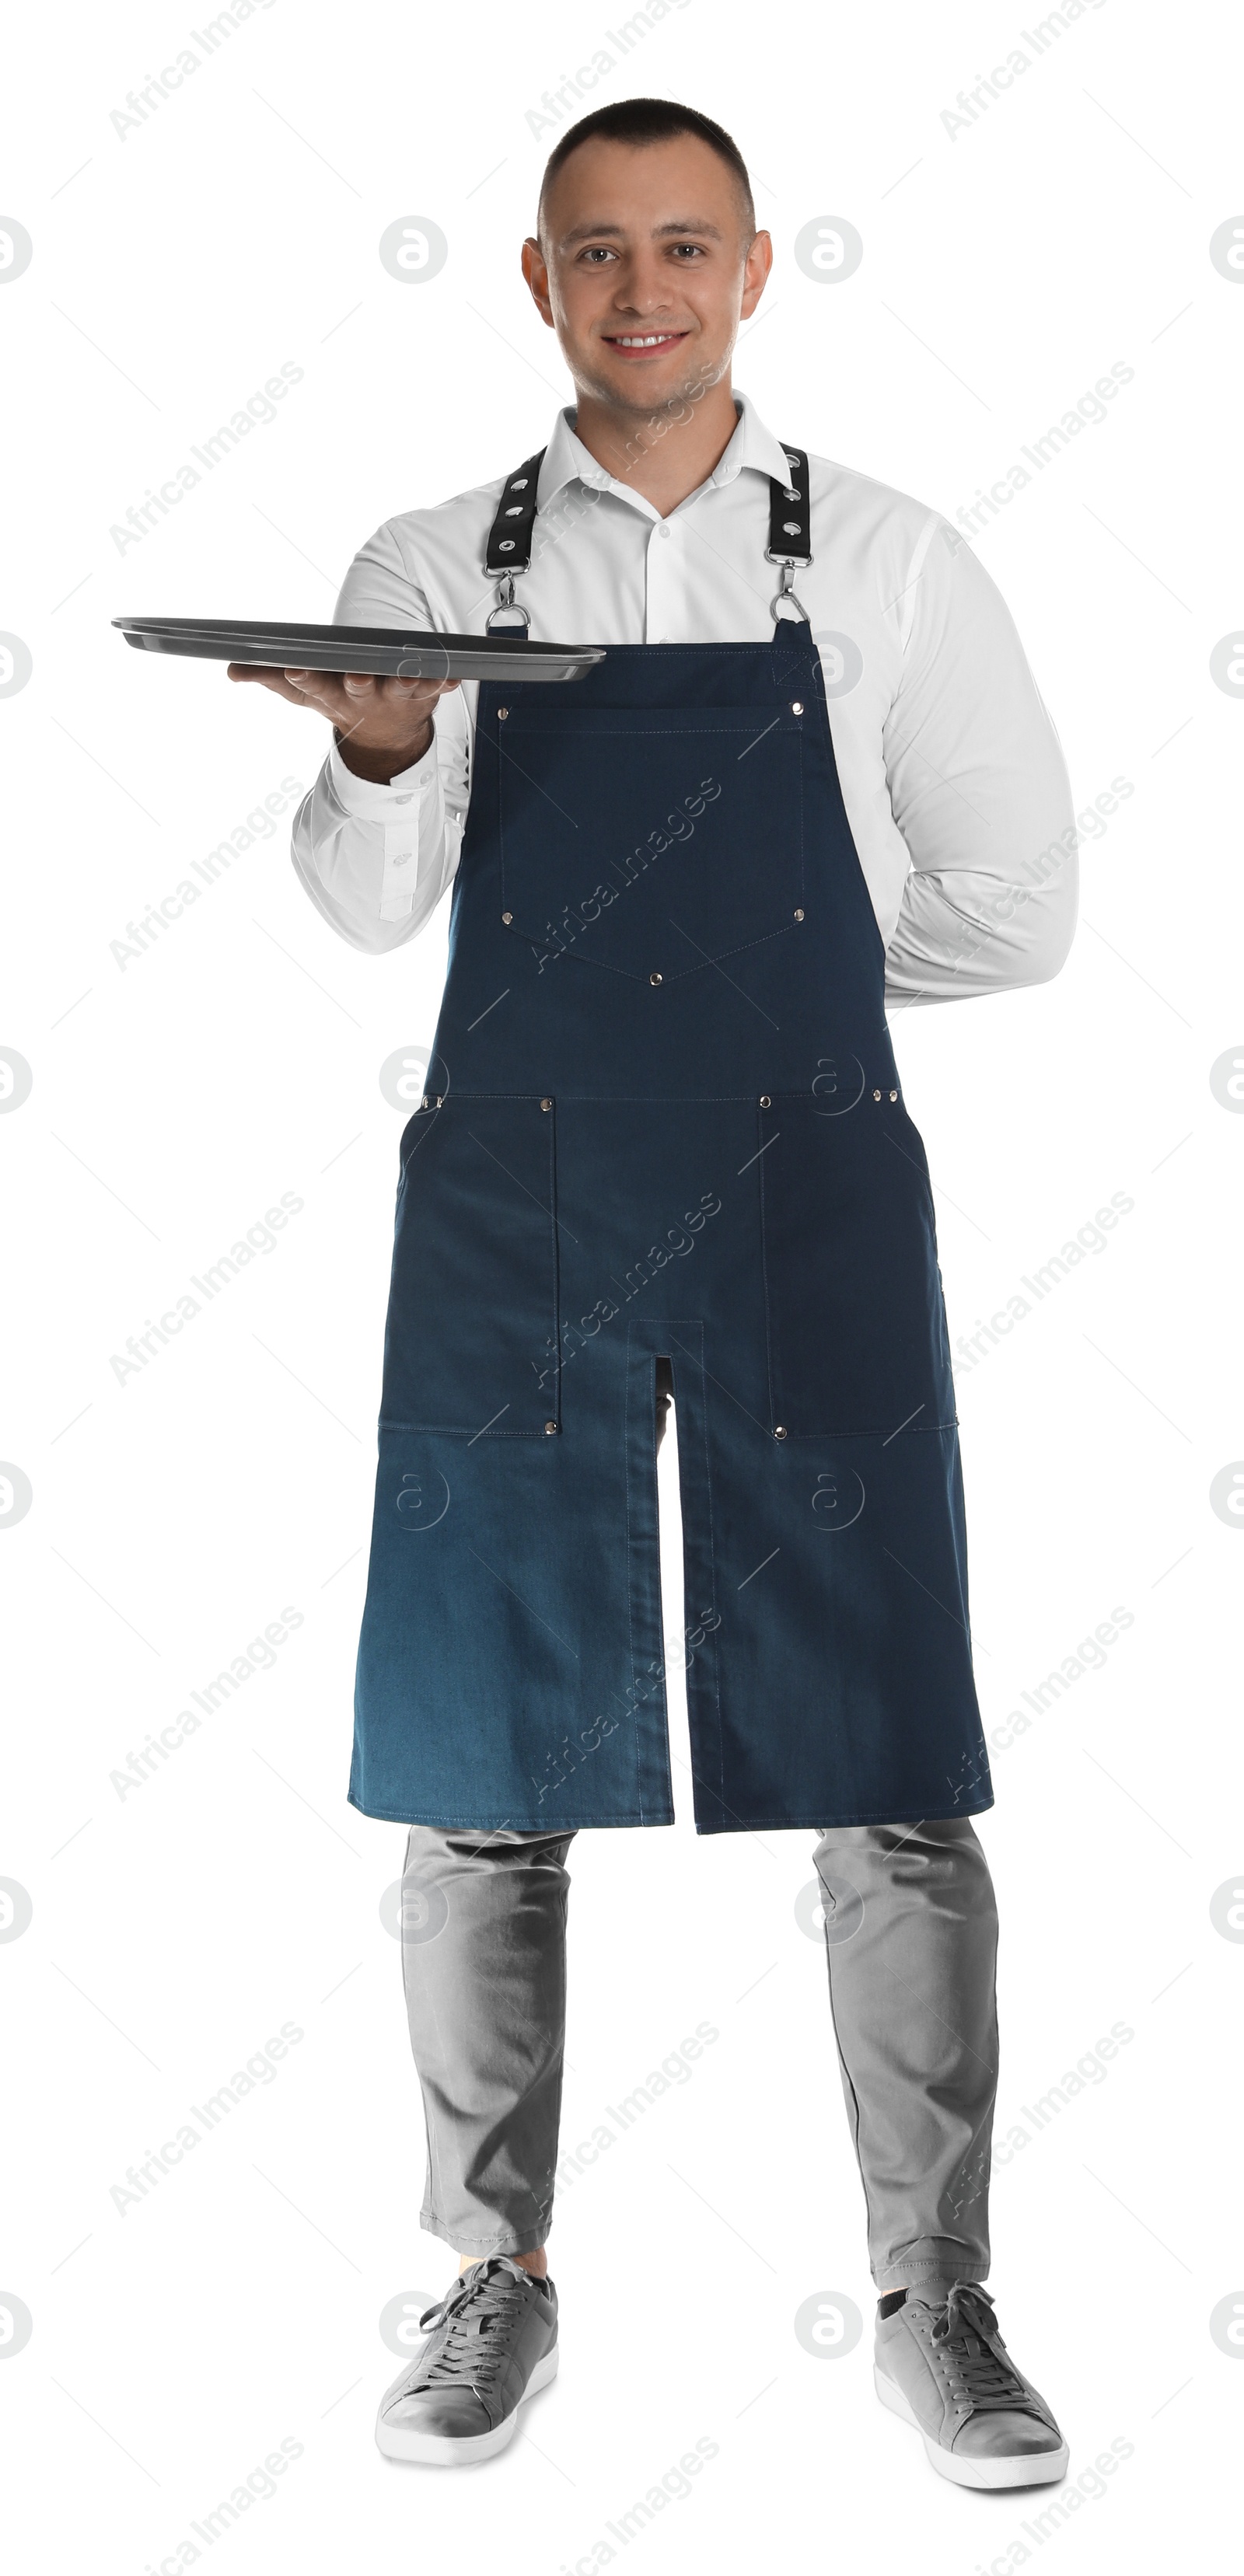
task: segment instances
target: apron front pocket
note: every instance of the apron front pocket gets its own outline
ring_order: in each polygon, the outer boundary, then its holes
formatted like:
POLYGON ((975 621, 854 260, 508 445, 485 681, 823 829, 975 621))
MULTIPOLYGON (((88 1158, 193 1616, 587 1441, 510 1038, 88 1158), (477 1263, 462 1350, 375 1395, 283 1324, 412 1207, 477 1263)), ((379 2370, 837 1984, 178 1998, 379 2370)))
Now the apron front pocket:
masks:
POLYGON ((865 1085, 853 1106, 829 1108, 817 1093, 778 1093, 759 1111, 761 1191, 772 1425, 789 1437, 881 1435, 943 1428, 955 1422, 953 1387, 928 1169, 921 1138, 900 1102, 865 1085))
POLYGON ((683 709, 540 708, 521 698, 496 725, 503 920, 510 933, 536 945, 542 972, 573 958, 644 980, 671 983, 762 940, 790 934, 803 917, 802 726, 789 705, 775 715, 742 706, 683 709))
POLYGON ((403 1135, 386 1340, 381 1429, 434 1429, 477 1437, 548 1436, 560 1428, 555 1110, 549 1097, 455 1093, 416 1112, 403 1135))

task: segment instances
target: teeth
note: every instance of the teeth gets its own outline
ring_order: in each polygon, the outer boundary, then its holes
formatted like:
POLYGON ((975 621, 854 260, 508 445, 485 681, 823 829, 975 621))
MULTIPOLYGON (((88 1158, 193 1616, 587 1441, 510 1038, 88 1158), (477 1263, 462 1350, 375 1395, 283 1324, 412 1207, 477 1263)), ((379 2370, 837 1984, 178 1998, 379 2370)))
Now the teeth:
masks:
POLYGON ((616 335, 616 344, 624 346, 649 346, 658 345, 661 341, 677 336, 671 333, 660 333, 642 337, 635 335, 616 335))

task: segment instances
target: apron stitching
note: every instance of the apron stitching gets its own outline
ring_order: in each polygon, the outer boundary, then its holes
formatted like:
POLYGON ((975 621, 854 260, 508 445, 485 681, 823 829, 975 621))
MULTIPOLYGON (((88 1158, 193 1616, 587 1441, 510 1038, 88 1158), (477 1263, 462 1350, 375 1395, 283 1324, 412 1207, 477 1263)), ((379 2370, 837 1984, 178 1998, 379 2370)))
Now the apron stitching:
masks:
POLYGON ((560 1431, 562 1420, 562 1349, 561 1342, 559 1228, 556 1210, 557 1169, 556 1154, 556 1105, 549 1113, 549 1207, 551 1234, 553 1343, 557 1354, 557 1372, 552 1411, 560 1431))
POLYGON ((542 1429, 529 1431, 521 1430, 495 1431, 490 1425, 482 1432, 466 1424, 448 1425, 438 1422, 398 1421, 382 1418, 378 1425, 379 1433, 387 1435, 400 1435, 412 1433, 456 1439, 463 1438, 472 1441, 484 1436, 499 1439, 543 1439, 547 1436, 542 1429))
MULTIPOLYGON (((797 1440, 832 1440, 844 1442, 868 1439, 878 1439, 885 1443, 895 1436, 893 1431, 885 1432, 880 1425, 857 1430, 833 1429, 800 1432, 788 1429, 786 1438, 797 1440)), ((958 1428, 957 1420, 918 1425, 917 1427, 899 1426, 910 1436, 928 1436, 939 1437, 958 1428)))
MULTIPOLYGON (((646 1460, 651 1472, 651 1490, 654 1506, 659 1619, 658 1634, 659 1658, 659 1676, 662 1700, 665 1773, 664 1795, 668 1804, 673 1807, 672 1771, 670 1761, 667 1673, 664 1621, 663 1587, 661 1583, 659 1541, 659 1490, 657 1484, 655 1440, 651 1452, 646 1452, 646 1460)), ((655 1407, 655 1367, 656 1351, 650 1354, 653 1371, 653 1402, 655 1407)), ((680 1518, 681 1514, 681 1483, 680 1479, 680 1518)), ((673 1374, 673 1362, 671 1357, 671 1378, 673 1374)))
MULTIPOLYGON (((755 1095, 751 1090, 745 1093, 725 1095, 667 1094, 652 1095, 632 1094, 579 1094, 563 1091, 558 1095, 562 1101, 595 1105, 599 1103, 629 1108, 643 1106, 743 1105, 754 1101, 755 1095)), ((805 1099, 815 1097, 811 1092, 778 1096, 805 1099)), ((487 1096, 464 1094, 460 1097, 487 1096)))
MULTIPOLYGON (((992 1794, 970 1809, 957 1804, 954 1816, 936 1817, 930 1799, 922 1799, 917 1806, 893 1801, 874 1812, 849 1814, 835 1820, 833 1831, 845 1826, 903 1823, 967 1821, 992 1809, 996 1802, 992 1794)), ((355 1796, 347 1794, 347 1803, 374 1820, 394 1822, 408 1827, 413 1823, 445 1831, 487 1832, 509 1824, 509 1817, 486 1817, 477 1823, 474 1819, 469 1827, 463 1826, 460 1815, 448 1816, 441 1814, 411 1818, 408 1806, 398 1810, 377 1805, 363 1809, 355 1796)), ((811 1829, 820 1834, 826 1830, 821 1809, 805 1814, 736 1815, 735 1824, 748 1830, 811 1829)), ((565 1830, 574 1833, 584 1827, 640 1826, 650 1821, 645 1816, 608 1813, 583 1816, 565 1830)), ((715 1827, 697 1825, 697 1831, 713 1831, 715 1827)), ((532 1827, 518 1829, 536 1833, 540 1828, 532 1827)), ((658 1818, 657 1822, 670 1822, 672 1818, 658 1818)))
MULTIPOLYGON (((656 715, 650 723, 627 725, 610 725, 602 728, 603 737, 609 741, 620 740, 631 734, 648 741, 665 733, 679 740, 702 737, 714 741, 720 741, 735 733, 742 734, 755 719, 717 724, 705 723, 686 725, 656 715)), ((526 728, 519 726, 520 738, 525 738, 525 732, 563 736, 564 728, 555 716, 529 713, 526 728)), ((802 741, 801 730, 797 722, 788 726, 782 738, 786 740, 802 741)), ((594 711, 599 715, 626 714, 632 710, 602 708, 594 711)), ((578 729, 578 738, 590 737, 588 725, 578 729)), ((769 731, 781 723, 782 710, 772 720, 769 731)), ((754 737, 749 749, 765 738, 763 733, 754 737)), ((508 751, 504 756, 521 768, 508 751)), ((699 710, 704 716, 709 710, 699 710)))
MULTIPOLYGON (((633 1369, 628 1330, 624 1431, 624 1450, 627 1506, 627 1609, 629 1656, 632 1686, 635 1678, 636 1664, 634 1622, 635 1618, 634 1533, 632 1475, 632 1435, 633 1369)), ((630 1717, 634 1757, 636 1790, 641 1823, 646 1821, 644 1813, 644 1794, 637 1708, 632 1698, 630 1717)))
MULTIPOLYGON (((750 948, 792 935, 794 924, 784 924, 779 928, 702 959, 702 964, 682 970, 671 970, 666 978, 669 983, 684 980, 727 958, 740 955, 750 948)), ((642 983, 647 979, 642 971, 615 966, 607 960, 590 956, 581 950, 567 951, 562 954, 572 962, 578 962, 620 975, 625 979, 642 983)), ((516 935, 534 948, 536 936, 516 928, 516 935)), ((801 871, 800 892, 804 888, 801 871)))
POLYGON ((799 869, 799 885, 801 904, 806 902, 805 876, 805 830, 804 755, 803 736, 801 730, 799 758, 797 765, 798 789, 799 869))
MULTIPOLYGON (((767 1233, 765 1213, 765 1185, 763 1149, 757 1157, 761 1267, 764 1296, 766 1355, 766 1375, 769 1404, 769 1428, 772 1432, 776 1408, 776 1398, 774 1390, 767 1233)), ((763 1129, 762 1112, 756 1110, 757 1132, 763 1146, 763 1129)))
POLYGON ((878 922, 843 795, 824 686, 824 675, 818 653, 811 683, 814 701, 819 710, 823 746, 839 801, 847 843, 854 865, 854 872, 849 867, 845 873, 867 935, 870 931, 875 951, 879 958, 882 981, 882 999, 884 1019, 884 980, 887 950, 878 922))
MULTIPOLYGON (((707 1501, 709 1528, 710 1608, 717 1609, 715 1529, 714 1519, 711 1460, 708 1439, 707 1405, 705 1399, 703 1355, 703 1324, 699 1331, 700 1357, 700 1391, 705 1494, 707 1501)), ((716 1723, 716 1742, 719 1807, 726 1813, 724 1786, 724 1730, 722 1722, 720 1661, 718 1648, 720 1630, 712 1631, 713 1651, 713 1694, 716 1723)))

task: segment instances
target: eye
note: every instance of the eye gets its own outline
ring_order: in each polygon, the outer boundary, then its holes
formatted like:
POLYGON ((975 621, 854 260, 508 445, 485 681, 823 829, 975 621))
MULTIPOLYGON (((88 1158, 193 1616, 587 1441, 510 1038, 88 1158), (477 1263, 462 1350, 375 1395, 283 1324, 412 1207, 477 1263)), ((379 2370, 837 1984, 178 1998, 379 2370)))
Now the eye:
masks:
POLYGON ((681 260, 683 253, 694 259, 707 255, 703 245, 688 242, 673 245, 674 256, 681 260))
POLYGON ((595 245, 587 247, 580 255, 584 263, 599 264, 617 256, 607 245, 595 245))

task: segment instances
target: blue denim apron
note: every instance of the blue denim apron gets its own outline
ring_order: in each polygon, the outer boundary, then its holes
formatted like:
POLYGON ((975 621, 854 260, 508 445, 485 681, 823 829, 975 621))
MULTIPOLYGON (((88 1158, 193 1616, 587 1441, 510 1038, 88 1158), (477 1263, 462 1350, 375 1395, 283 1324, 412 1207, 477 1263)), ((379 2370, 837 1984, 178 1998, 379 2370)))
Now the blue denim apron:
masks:
MULTIPOLYGON (((672 1822, 666 1659, 685 1667, 698 1832, 971 1816, 993 1803, 970 1658, 964 1496, 927 1158, 902 1096, 883 1005, 884 949, 839 790, 818 648, 789 587, 791 564, 805 560, 806 460, 791 450, 793 493, 773 486, 769 558, 785 565, 770 642, 616 647, 573 684, 480 684, 470 808, 453 896, 448 971, 425 1097, 402 1136, 369 1581, 359 1649, 351 1802, 369 1816, 454 1826, 548 1829, 672 1822), (655 1372, 659 1355, 672 1363, 686 1582, 682 1639, 663 1643, 655 1459, 655 1372)), ((528 491, 519 537, 489 539, 526 568, 538 458, 507 489, 528 491)))

